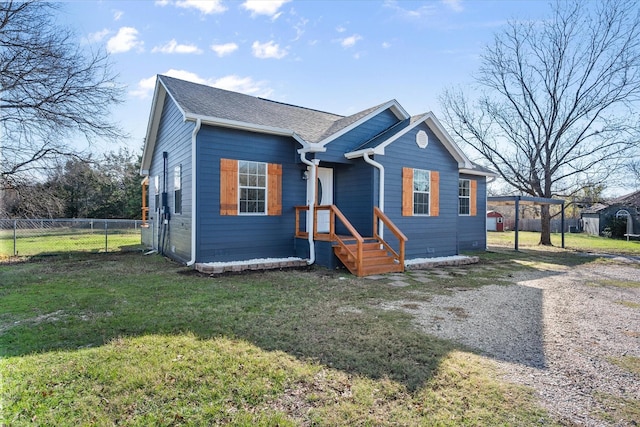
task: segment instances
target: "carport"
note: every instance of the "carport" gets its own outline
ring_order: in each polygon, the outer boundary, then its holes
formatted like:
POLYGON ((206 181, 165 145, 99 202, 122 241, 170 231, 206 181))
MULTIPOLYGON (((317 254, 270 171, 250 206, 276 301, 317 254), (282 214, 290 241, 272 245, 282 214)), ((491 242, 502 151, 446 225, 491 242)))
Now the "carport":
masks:
POLYGON ((519 251, 519 208, 521 204, 526 205, 562 205, 561 210, 561 247, 565 249, 565 225, 564 200, 529 196, 519 196, 495 196, 487 197, 487 202, 496 205, 515 205, 515 250, 519 251))

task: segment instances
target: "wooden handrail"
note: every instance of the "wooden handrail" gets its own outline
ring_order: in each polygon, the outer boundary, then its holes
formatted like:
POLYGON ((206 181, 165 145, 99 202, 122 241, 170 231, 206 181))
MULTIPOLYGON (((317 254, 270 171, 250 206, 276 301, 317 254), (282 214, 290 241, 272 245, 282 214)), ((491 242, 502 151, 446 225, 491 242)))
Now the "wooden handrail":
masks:
POLYGON ((330 233, 331 239, 337 242, 349 255, 349 256, 355 260, 357 265, 356 267, 358 272, 361 272, 363 268, 363 247, 364 239, 357 231, 338 208, 334 205, 328 205, 324 206, 316 206, 317 210, 330 210, 330 233), (335 220, 336 216, 340 220, 352 237, 352 239, 356 239, 356 247, 357 249, 355 255, 349 248, 343 239, 339 235, 335 234, 335 220))
POLYGON ((378 207, 374 207, 373 230, 374 237, 378 239, 385 247, 390 252, 394 255, 400 264, 404 267, 405 253, 405 243, 408 239, 402 232, 378 207), (399 255, 378 233, 378 220, 381 220, 396 237, 399 243, 399 255))

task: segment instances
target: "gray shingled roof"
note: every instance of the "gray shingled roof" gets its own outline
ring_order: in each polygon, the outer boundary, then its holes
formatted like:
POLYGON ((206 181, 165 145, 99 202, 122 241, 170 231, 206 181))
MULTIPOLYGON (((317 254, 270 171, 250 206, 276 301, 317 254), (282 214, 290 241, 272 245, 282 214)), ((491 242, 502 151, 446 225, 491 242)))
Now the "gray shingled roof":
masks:
POLYGON ((347 117, 311 109, 278 102, 186 81, 161 75, 158 77, 169 93, 186 114, 191 114, 218 119, 228 120, 250 124, 292 130, 306 141, 313 143, 321 141, 327 137, 338 132, 373 111, 380 106, 374 107, 347 117))

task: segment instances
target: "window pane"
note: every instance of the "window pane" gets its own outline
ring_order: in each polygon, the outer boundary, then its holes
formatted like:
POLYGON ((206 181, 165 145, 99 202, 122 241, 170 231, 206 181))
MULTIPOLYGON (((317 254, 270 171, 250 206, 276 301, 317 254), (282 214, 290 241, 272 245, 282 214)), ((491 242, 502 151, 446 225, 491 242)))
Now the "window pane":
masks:
POLYGON ((420 214, 425 215, 429 213, 429 197, 428 193, 414 193, 414 214, 420 214))
POLYGON ((244 161, 239 161, 239 172, 240 174, 244 174, 248 173, 248 162, 244 161))
POLYGON ((459 196, 469 196, 470 194, 470 181, 468 180, 459 180, 459 196))
POLYGON ((459 200, 459 214, 464 215, 468 215, 470 212, 470 207, 469 198, 465 197, 460 197, 459 200))

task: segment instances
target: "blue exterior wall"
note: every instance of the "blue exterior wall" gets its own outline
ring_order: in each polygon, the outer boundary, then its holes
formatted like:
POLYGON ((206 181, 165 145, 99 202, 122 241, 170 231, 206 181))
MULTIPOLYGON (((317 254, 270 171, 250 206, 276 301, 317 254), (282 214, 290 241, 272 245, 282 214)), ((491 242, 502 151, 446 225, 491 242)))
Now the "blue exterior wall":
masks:
POLYGON ((191 258, 192 179, 191 146, 191 135, 195 125, 193 122, 184 122, 182 114, 168 95, 164 102, 156 143, 149 172, 150 181, 148 194, 149 220, 155 233, 154 240, 154 248, 162 251, 168 256, 177 260, 185 262, 191 258), (163 224, 160 211, 160 206, 156 206, 155 201, 154 177, 159 176, 159 192, 167 191, 167 196, 170 215, 168 224, 163 224), (182 165, 182 208, 181 213, 175 215, 174 194, 174 168, 178 165, 182 165), (166 189, 163 180, 163 151, 168 153, 166 189), (163 248, 158 247, 164 242, 163 248))
POLYGON ((486 250, 486 213, 487 209, 486 202, 486 178, 482 176, 466 175, 460 173, 460 179, 467 179, 477 181, 476 215, 472 216, 458 215, 458 239, 459 251, 465 251, 486 250))
POLYGON ((294 242, 295 228, 295 211, 294 206, 306 204, 306 182, 301 177, 301 172, 305 166, 299 163, 296 150, 300 146, 291 138, 203 125, 197 136, 197 167, 198 183, 197 188, 198 220, 197 229, 197 262, 222 262, 244 260, 258 258, 276 258, 296 256, 296 247, 307 242, 294 242), (282 216, 254 215, 220 216, 220 162, 222 158, 282 164, 282 216))
POLYGON ((350 161, 345 158, 344 154, 354 150, 369 140, 400 121, 390 109, 387 109, 366 121, 356 128, 351 130, 328 144, 326 152, 317 154, 315 158, 325 161, 339 163, 349 163, 350 161))
MULTIPOLYGON (((340 210, 360 234, 364 237, 370 237, 372 234, 372 226, 374 195, 378 191, 374 189, 374 168, 360 159, 351 160, 349 165, 339 165, 334 168, 334 203, 340 210)), ((336 232, 339 234, 347 234, 340 225, 336 223, 336 232)))
MULTIPOLYGON (((385 166, 385 213, 400 229, 408 238, 406 245, 406 259, 457 255, 458 251, 458 167, 457 163, 431 130, 423 122, 385 148, 385 155, 375 156, 375 160, 385 166), (440 179, 439 194, 439 216, 402 216, 402 167, 408 167, 427 170, 438 171, 440 179), (416 142, 416 133, 422 129, 428 133, 429 145, 424 149, 419 148, 416 142)), ((390 233, 386 233, 385 238, 389 237, 390 233)))

